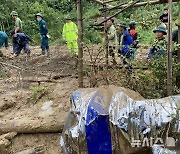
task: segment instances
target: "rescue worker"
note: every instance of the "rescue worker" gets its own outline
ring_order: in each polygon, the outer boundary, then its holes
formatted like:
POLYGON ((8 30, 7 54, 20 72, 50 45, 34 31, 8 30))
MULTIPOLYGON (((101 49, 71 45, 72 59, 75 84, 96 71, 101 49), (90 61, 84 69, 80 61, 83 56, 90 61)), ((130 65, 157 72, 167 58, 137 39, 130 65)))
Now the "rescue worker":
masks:
POLYGON ((109 55, 112 56, 113 60, 113 64, 116 65, 117 63, 115 59, 115 54, 117 47, 116 49, 117 45, 117 34, 116 29, 114 25, 114 19, 110 19, 110 21, 109 19, 107 23, 108 27, 107 35, 108 43, 108 47, 109 55))
POLYGON ((138 39, 137 41, 138 35, 138 34, 136 30, 136 25, 138 24, 134 21, 131 21, 129 24, 130 29, 129 30, 130 35, 132 36, 133 40, 134 44, 133 42, 134 48, 136 48, 138 44, 138 39))
POLYGON ((47 53, 47 57, 51 56, 50 55, 49 45, 48 41, 49 37, 48 32, 48 28, 46 24, 45 20, 43 20, 43 15, 42 17, 41 13, 39 13, 37 14, 36 15, 37 20, 39 24, 40 29, 39 27, 39 29, 41 37, 41 43, 42 55, 45 55, 46 51, 47 53))
POLYGON ((118 23, 118 29, 120 33, 119 36, 119 45, 120 47, 118 53, 119 51, 119 54, 127 58, 130 58, 133 53, 131 53, 131 49, 130 49, 133 44, 133 40, 132 37, 127 29, 126 23, 125 22, 122 22, 118 23))
POLYGON ((121 22, 119 23, 118 24, 118 29, 120 33, 119 36, 119 47, 118 54, 119 52, 119 57, 122 58, 124 66, 126 69, 128 74, 132 74, 132 66, 130 62, 131 61, 131 57, 134 53, 133 54, 134 50, 132 50, 133 43, 133 39, 128 30, 127 31, 127 26, 125 22, 121 22))
MULTIPOLYGON (((178 43, 178 28, 174 30, 172 35, 172 39, 174 43, 174 50, 173 55, 177 56, 178 48, 180 48, 180 45, 178 43)), ((176 26, 179 26, 180 26, 180 25, 177 24, 179 23, 176 23, 176 26)))
POLYGON ((24 49, 25 53, 27 53, 28 58, 30 56, 29 41, 33 42, 32 41, 32 40, 29 36, 22 32, 18 33, 14 33, 16 32, 14 30, 10 32, 10 36, 12 37, 13 47, 13 52, 15 57, 19 56, 21 52, 22 49, 24 49))
POLYGON ((167 28, 168 24, 168 10, 169 9, 165 8, 163 13, 159 18, 162 23, 161 22, 161 26, 163 26, 167 28))
POLYGON ((22 30, 22 22, 20 18, 18 17, 18 13, 16 11, 12 11, 11 14, 11 15, 15 22, 15 33, 21 32, 22 30))
POLYGON ((158 26, 154 31, 153 29, 154 34, 155 32, 156 38, 153 43, 151 48, 150 49, 147 59, 150 60, 151 58, 156 59, 160 56, 165 56, 167 51, 167 42, 164 36, 165 35, 167 35, 166 28, 163 26, 158 26))
POLYGON ((71 55, 71 56, 75 57, 73 56, 77 57, 78 53, 78 30, 76 25, 73 21, 72 23, 71 17, 67 16, 66 19, 65 17, 66 23, 63 28, 62 37, 63 41, 65 41, 67 45, 68 50, 71 55))
POLYGON ((5 48, 8 48, 8 37, 6 33, 2 31, 0 31, 0 49, 4 44, 5 48))

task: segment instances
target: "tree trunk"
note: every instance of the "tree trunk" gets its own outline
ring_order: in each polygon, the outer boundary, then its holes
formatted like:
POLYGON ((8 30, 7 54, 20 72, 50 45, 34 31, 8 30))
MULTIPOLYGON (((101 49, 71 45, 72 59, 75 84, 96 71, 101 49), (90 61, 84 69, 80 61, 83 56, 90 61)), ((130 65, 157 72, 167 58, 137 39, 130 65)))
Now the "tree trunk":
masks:
POLYGON ((172 44, 172 0, 169 0, 169 7, 168 11, 169 9, 168 17, 169 15, 168 20, 168 53, 167 68, 167 95, 170 96, 171 96, 173 92, 171 91, 173 91, 172 88, 172 47, 173 49, 172 44))
POLYGON ((82 7, 81 0, 77 0, 77 11, 78 27, 78 46, 79 50, 78 55, 78 77, 79 87, 82 88, 83 88, 83 43, 82 45, 83 41, 83 28, 82 13, 82 7))
POLYGON ((61 133, 63 129, 64 125, 64 120, 43 120, 39 119, 35 120, 23 119, 19 119, 17 120, 11 120, 4 122, 5 121, 0 121, 0 133, 3 134, 3 133, 16 132, 19 134, 30 133, 61 133))

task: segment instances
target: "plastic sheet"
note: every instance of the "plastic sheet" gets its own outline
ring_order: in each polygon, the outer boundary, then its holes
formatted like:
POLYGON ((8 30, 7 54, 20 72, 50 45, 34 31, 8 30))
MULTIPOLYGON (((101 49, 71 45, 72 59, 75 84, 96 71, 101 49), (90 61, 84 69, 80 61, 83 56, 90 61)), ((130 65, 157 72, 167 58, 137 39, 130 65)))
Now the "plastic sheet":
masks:
POLYGON ((169 137, 168 134, 180 133, 179 109, 180 105, 180 96, 175 96, 154 100, 145 100, 136 92, 123 88, 119 88, 112 86, 108 87, 105 87, 93 89, 81 89, 72 93, 71 105, 71 109, 61 137, 60 143, 64 153, 68 154, 71 153, 87 153, 91 154, 100 153, 110 154, 114 153, 125 154, 131 153, 143 149, 150 148, 152 153, 156 154, 157 148, 153 146, 157 144, 160 146, 172 146, 176 149, 176 142, 178 142, 178 138, 169 137), (171 139, 174 143, 167 145, 167 138, 171 139))

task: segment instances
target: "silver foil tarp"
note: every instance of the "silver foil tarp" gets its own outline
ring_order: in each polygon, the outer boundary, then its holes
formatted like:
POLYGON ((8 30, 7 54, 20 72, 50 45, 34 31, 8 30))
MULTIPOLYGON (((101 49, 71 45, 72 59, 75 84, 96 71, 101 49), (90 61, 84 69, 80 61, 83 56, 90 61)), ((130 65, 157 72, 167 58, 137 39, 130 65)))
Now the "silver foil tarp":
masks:
POLYGON ((71 107, 60 141, 61 146, 64 154, 75 153, 103 153, 107 154, 114 153, 123 154, 134 153, 141 154, 144 149, 146 154, 150 153, 159 154, 169 153, 170 154, 178 154, 178 149, 180 149, 179 139, 180 129, 179 111, 180 105, 180 95, 159 99, 145 100, 137 93, 131 90, 119 87, 111 86, 108 87, 81 89, 74 92, 71 99, 71 107))

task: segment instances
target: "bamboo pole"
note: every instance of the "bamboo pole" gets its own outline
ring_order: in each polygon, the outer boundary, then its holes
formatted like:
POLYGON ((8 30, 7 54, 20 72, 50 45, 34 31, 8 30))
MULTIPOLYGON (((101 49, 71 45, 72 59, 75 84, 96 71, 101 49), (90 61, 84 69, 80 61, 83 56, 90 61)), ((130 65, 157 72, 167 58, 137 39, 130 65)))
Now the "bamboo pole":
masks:
MULTIPOLYGON (((104 42, 105 51, 106 63, 106 67, 108 67, 108 54, 109 56, 108 49, 108 42, 107 29, 107 22, 105 22, 104 25, 105 41, 104 42)), ((105 11, 104 14, 104 18, 106 21, 107 17, 107 12, 105 11)), ((104 5, 104 7, 106 10, 106 5, 104 5)))
POLYGON ((167 95, 170 96, 171 96, 173 92, 171 91, 173 91, 172 88, 172 47, 173 49, 172 44, 172 0, 169 0, 168 4, 169 8, 168 11, 169 9, 168 16, 168 52, 167 67, 167 95))
POLYGON ((78 46, 79 50, 78 55, 78 79, 79 87, 82 88, 83 88, 83 43, 82 45, 83 39, 83 28, 82 13, 82 5, 81 0, 77 0, 77 12, 78 28, 78 46))

